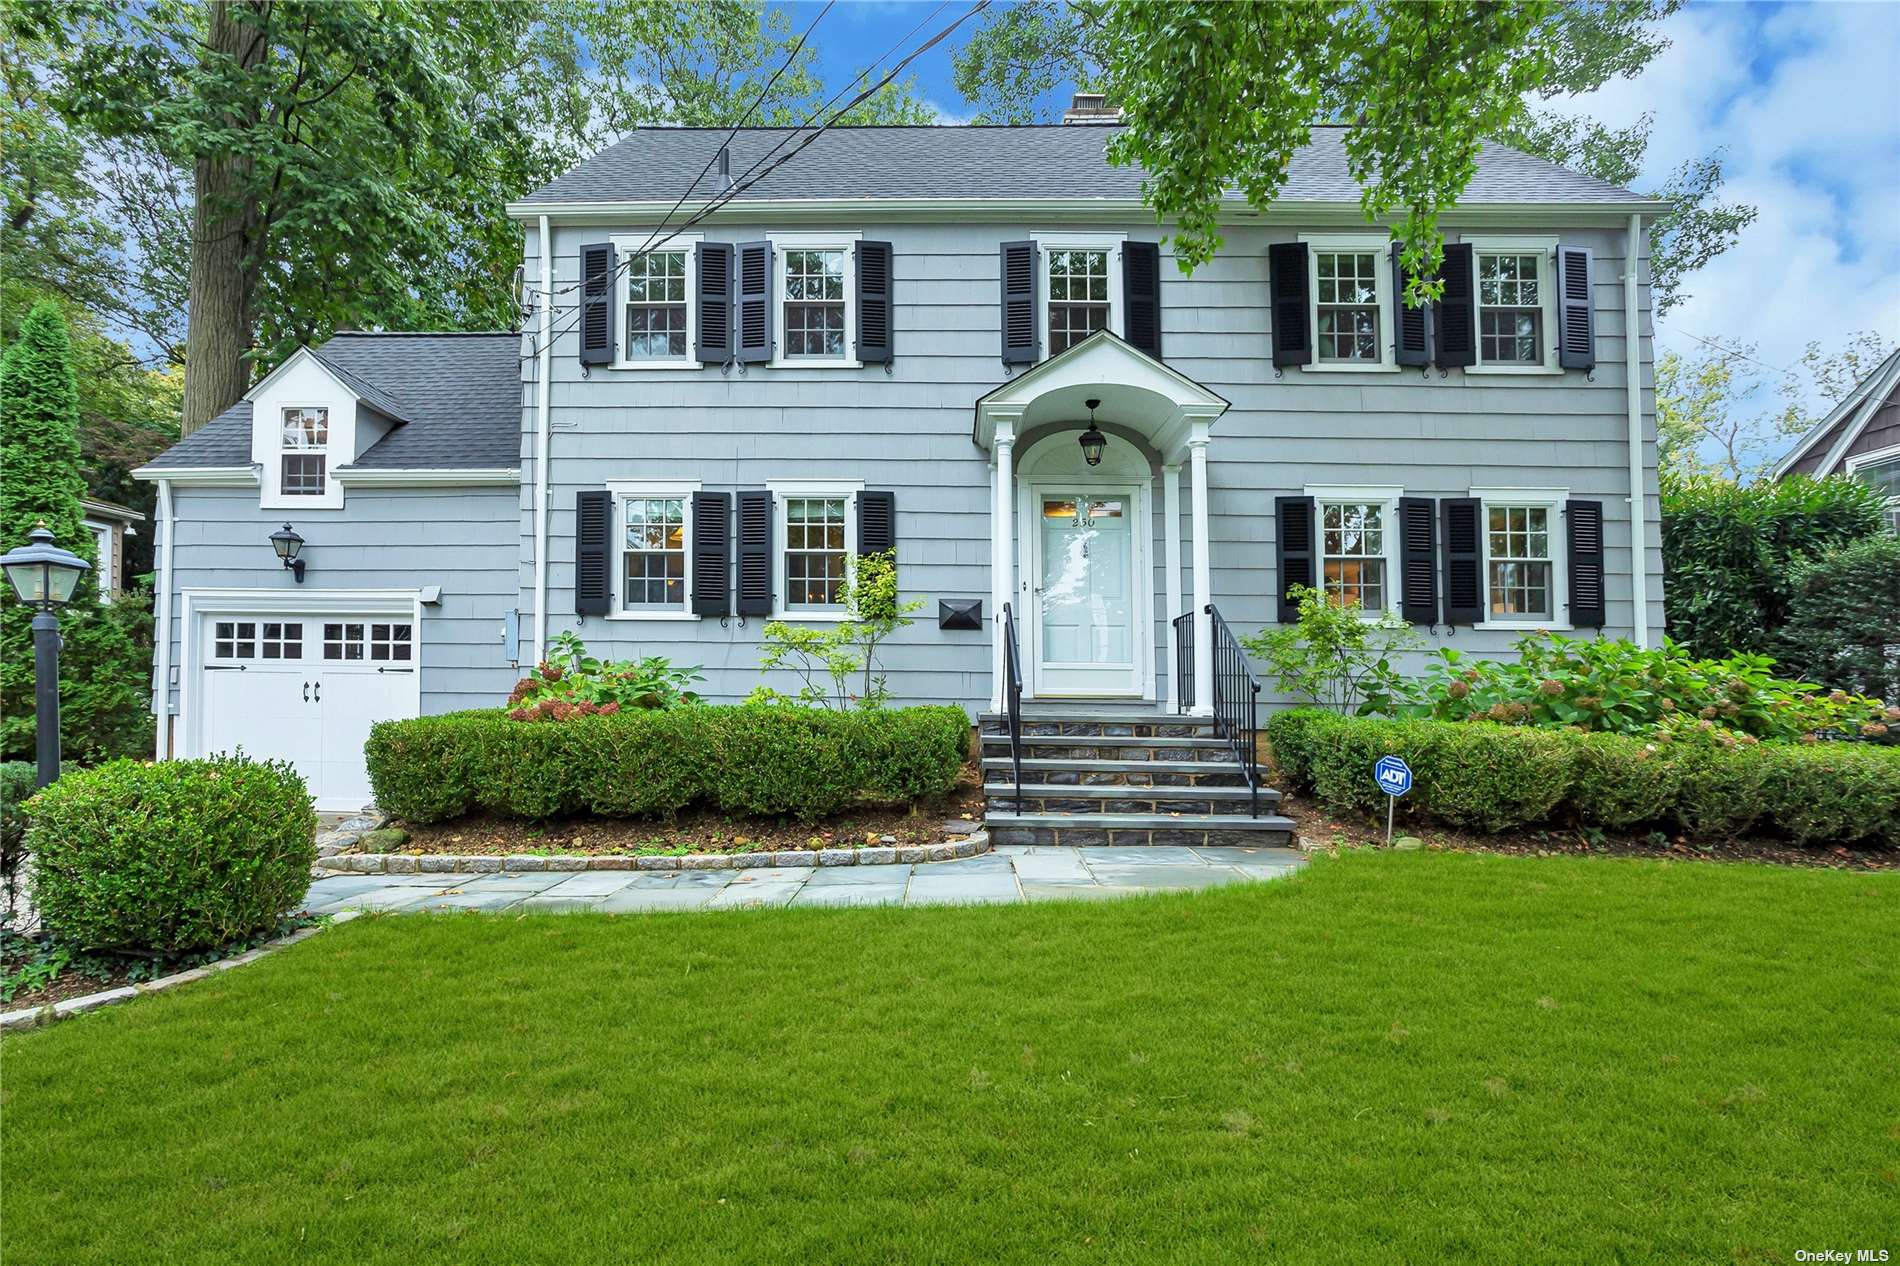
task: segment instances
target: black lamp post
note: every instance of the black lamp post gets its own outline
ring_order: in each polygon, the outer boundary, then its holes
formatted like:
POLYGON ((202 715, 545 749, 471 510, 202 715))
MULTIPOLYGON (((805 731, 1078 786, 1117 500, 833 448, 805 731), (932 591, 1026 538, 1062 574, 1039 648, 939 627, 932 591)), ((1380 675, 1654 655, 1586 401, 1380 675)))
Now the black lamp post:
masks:
POLYGON ((302 583, 304 578, 305 562, 298 557, 305 540, 287 522, 281 530, 272 534, 269 538, 276 554, 285 568, 292 571, 296 583, 302 583))
POLYGON ((55 609, 69 604, 82 572, 90 569, 88 562, 53 544, 54 536, 41 522, 29 535, 29 544, 0 555, 0 565, 21 601, 35 610, 32 622, 35 674, 37 786, 45 787, 58 777, 60 762, 58 659, 61 639, 55 609))
POLYGON ((1095 411, 1101 403, 1099 399, 1089 399, 1084 402, 1090 413, 1090 426, 1081 436, 1079 441, 1087 466, 1094 467, 1100 464, 1106 445, 1106 436, 1097 427, 1094 416, 1095 411))

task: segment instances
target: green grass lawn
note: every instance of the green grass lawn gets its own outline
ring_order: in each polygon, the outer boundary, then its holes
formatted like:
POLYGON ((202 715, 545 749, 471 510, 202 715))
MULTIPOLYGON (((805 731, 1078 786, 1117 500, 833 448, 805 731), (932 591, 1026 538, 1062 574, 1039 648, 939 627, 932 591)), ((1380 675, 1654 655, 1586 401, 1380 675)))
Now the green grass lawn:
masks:
POLYGON ((0 1204, 7 1264, 91 1262, 1263 1261, 1792 1262, 1797 1248, 1900 1247, 1900 878, 1746 866, 1370 853, 1326 861, 1276 884, 1118 902, 998 908, 761 911, 722 915, 365 918, 220 978, 5 1042, 0 1204))

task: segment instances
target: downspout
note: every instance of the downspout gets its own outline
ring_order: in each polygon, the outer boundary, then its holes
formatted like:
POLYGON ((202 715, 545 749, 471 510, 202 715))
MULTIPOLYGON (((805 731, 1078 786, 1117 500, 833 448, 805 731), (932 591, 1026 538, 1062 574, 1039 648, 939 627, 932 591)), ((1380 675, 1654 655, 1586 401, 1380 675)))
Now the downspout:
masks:
POLYGON ((154 759, 163 760, 169 757, 169 706, 171 655, 170 647, 173 544, 175 530, 170 480, 160 478, 157 482, 156 520, 160 534, 157 587, 155 598, 155 642, 157 658, 152 707, 156 716, 154 759))
POLYGON ((1629 458, 1632 603, 1634 608, 1633 639, 1638 648, 1648 648, 1646 545, 1647 532, 1643 448, 1643 419, 1641 399, 1641 371, 1643 348, 1640 325, 1640 299, 1642 228, 1641 215, 1631 214, 1628 224, 1623 283, 1625 306, 1625 359, 1627 398, 1627 438, 1629 458))
POLYGON ((539 221, 540 289, 536 401, 536 435, 534 507, 534 607, 531 663, 537 664, 543 659, 547 628, 546 618, 549 462, 551 420, 550 415, 550 386, 553 288, 550 221, 547 215, 541 215, 539 221))

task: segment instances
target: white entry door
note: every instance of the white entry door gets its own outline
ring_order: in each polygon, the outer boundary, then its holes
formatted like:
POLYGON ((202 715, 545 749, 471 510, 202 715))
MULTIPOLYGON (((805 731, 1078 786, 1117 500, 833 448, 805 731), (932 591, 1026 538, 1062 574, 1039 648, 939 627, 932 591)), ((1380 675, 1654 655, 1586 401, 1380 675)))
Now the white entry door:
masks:
POLYGON ((199 627, 200 690, 196 753, 243 751, 248 757, 288 760, 300 771, 319 811, 351 811, 367 805, 372 797, 363 751, 371 726, 377 721, 417 715, 420 706, 417 685, 418 652, 415 624, 409 615, 259 614, 204 614, 199 627))
POLYGON ((1032 660, 1035 666, 1035 695, 1051 697, 1140 695, 1141 687, 1136 590, 1136 489, 1038 487, 1031 498, 1035 586, 1032 660))

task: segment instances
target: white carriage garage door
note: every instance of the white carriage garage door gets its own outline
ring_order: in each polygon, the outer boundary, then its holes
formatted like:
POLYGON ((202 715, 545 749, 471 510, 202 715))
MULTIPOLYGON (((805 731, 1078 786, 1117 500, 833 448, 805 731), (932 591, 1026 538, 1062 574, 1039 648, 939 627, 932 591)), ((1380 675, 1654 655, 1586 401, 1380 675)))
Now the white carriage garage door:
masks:
POLYGON ((198 615, 195 753, 240 751, 253 757, 286 759, 298 767, 320 811, 354 811, 372 800, 363 749, 373 722, 418 715, 419 629, 413 613, 333 612, 217 612, 198 615))

